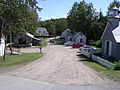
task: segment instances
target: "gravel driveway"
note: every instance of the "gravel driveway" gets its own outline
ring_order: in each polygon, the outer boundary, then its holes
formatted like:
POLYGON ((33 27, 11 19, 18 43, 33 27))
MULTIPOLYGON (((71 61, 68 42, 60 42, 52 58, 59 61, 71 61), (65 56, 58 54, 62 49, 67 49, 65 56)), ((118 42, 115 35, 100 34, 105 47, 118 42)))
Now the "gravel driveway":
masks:
MULTIPOLYGON (((71 47, 67 47, 60 45, 49 45, 43 49, 43 51, 45 54, 42 58, 37 60, 22 67, 10 72, 4 74, 7 75, 8 75, 20 77, 29 79, 36 80, 44 82, 57 84, 72 85, 92 85, 97 86, 114 87, 120 87, 120 83, 119 85, 118 82, 113 82, 113 81, 106 78, 104 78, 101 76, 95 71, 82 63, 83 62, 78 60, 80 60, 77 56, 77 54, 80 54, 78 49, 72 49, 71 47)), ((30 50, 30 49, 27 51, 32 52, 38 52, 38 49, 30 50)))

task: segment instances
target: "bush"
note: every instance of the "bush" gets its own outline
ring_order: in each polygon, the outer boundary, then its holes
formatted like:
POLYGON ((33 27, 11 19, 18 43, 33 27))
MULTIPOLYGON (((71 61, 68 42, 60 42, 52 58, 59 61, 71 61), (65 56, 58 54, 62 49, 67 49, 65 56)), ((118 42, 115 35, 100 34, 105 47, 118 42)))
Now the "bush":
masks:
POLYGON ((115 70, 120 70, 120 61, 119 61, 115 63, 116 65, 115 66, 115 70))
POLYGON ((102 58, 102 53, 93 53, 93 54, 102 58))
POLYGON ((93 40, 89 40, 89 45, 94 46, 95 46, 95 42, 93 40))
POLYGON ((102 44, 101 40, 97 40, 95 43, 95 46, 101 48, 102 44))
POLYGON ((108 61, 109 61, 113 63, 114 63, 115 59, 115 57, 111 56, 109 56, 108 61))
POLYGON ((93 41, 94 40, 89 40, 89 44, 92 46, 94 46, 98 48, 101 48, 102 44, 101 40, 93 41))

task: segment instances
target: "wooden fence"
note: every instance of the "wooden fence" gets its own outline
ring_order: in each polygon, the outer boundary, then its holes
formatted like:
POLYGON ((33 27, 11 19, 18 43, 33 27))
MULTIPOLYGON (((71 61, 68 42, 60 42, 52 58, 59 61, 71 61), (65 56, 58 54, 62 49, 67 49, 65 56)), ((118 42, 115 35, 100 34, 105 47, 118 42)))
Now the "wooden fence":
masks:
POLYGON ((92 54, 87 51, 83 49, 81 49, 81 53, 88 57, 89 59, 91 55, 92 54))
POLYGON ((96 56, 91 53, 84 50, 81 50, 81 53, 88 57, 89 58, 90 58, 95 61, 104 66, 108 68, 113 69, 115 68, 115 64, 112 63, 104 59, 99 57, 100 56, 96 56))
POLYGON ((102 65, 111 69, 114 69, 115 68, 115 64, 112 63, 104 59, 99 57, 92 54, 92 60, 93 60, 97 62, 102 65))

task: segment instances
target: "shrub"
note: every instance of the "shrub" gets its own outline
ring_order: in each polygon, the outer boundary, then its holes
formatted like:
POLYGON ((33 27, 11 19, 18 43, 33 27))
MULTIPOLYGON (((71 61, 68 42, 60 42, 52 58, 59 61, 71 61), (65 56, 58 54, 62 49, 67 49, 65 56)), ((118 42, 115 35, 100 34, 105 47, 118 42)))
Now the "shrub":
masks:
POLYGON ((119 61, 115 63, 116 65, 115 66, 115 70, 120 70, 120 61, 119 61))
POLYGON ((89 40, 89 45, 94 46, 95 46, 95 42, 93 40, 89 40))
POLYGON ((101 48, 102 44, 101 40, 93 41, 94 40, 89 40, 89 44, 92 46, 96 46, 95 47, 101 48))
POLYGON ((93 54, 102 58, 102 53, 93 53, 93 54))
POLYGON ((101 48, 102 44, 101 40, 97 40, 95 43, 95 46, 101 48))
POLYGON ((114 63, 115 59, 115 57, 111 56, 109 56, 108 61, 109 61, 113 63, 114 63))

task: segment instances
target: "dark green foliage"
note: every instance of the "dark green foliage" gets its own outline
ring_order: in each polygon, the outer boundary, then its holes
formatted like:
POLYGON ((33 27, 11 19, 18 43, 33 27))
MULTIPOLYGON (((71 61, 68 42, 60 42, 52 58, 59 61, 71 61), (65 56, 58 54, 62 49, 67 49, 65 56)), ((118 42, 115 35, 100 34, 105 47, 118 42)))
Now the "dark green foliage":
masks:
POLYGON ((115 62, 115 57, 111 56, 109 56, 109 58, 107 60, 113 63, 115 62))
POLYGON ((120 70, 120 61, 119 61, 115 63, 116 65, 115 66, 115 70, 120 70))
POLYGON ((102 53, 93 53, 93 54, 102 58, 102 53))
POLYGON ((97 47, 101 48, 102 44, 101 40, 97 40, 95 43, 96 47, 97 47))
POLYGON ((89 40, 89 44, 92 46, 94 46, 98 48, 101 48, 102 44, 101 40, 93 41, 94 40, 89 40))

